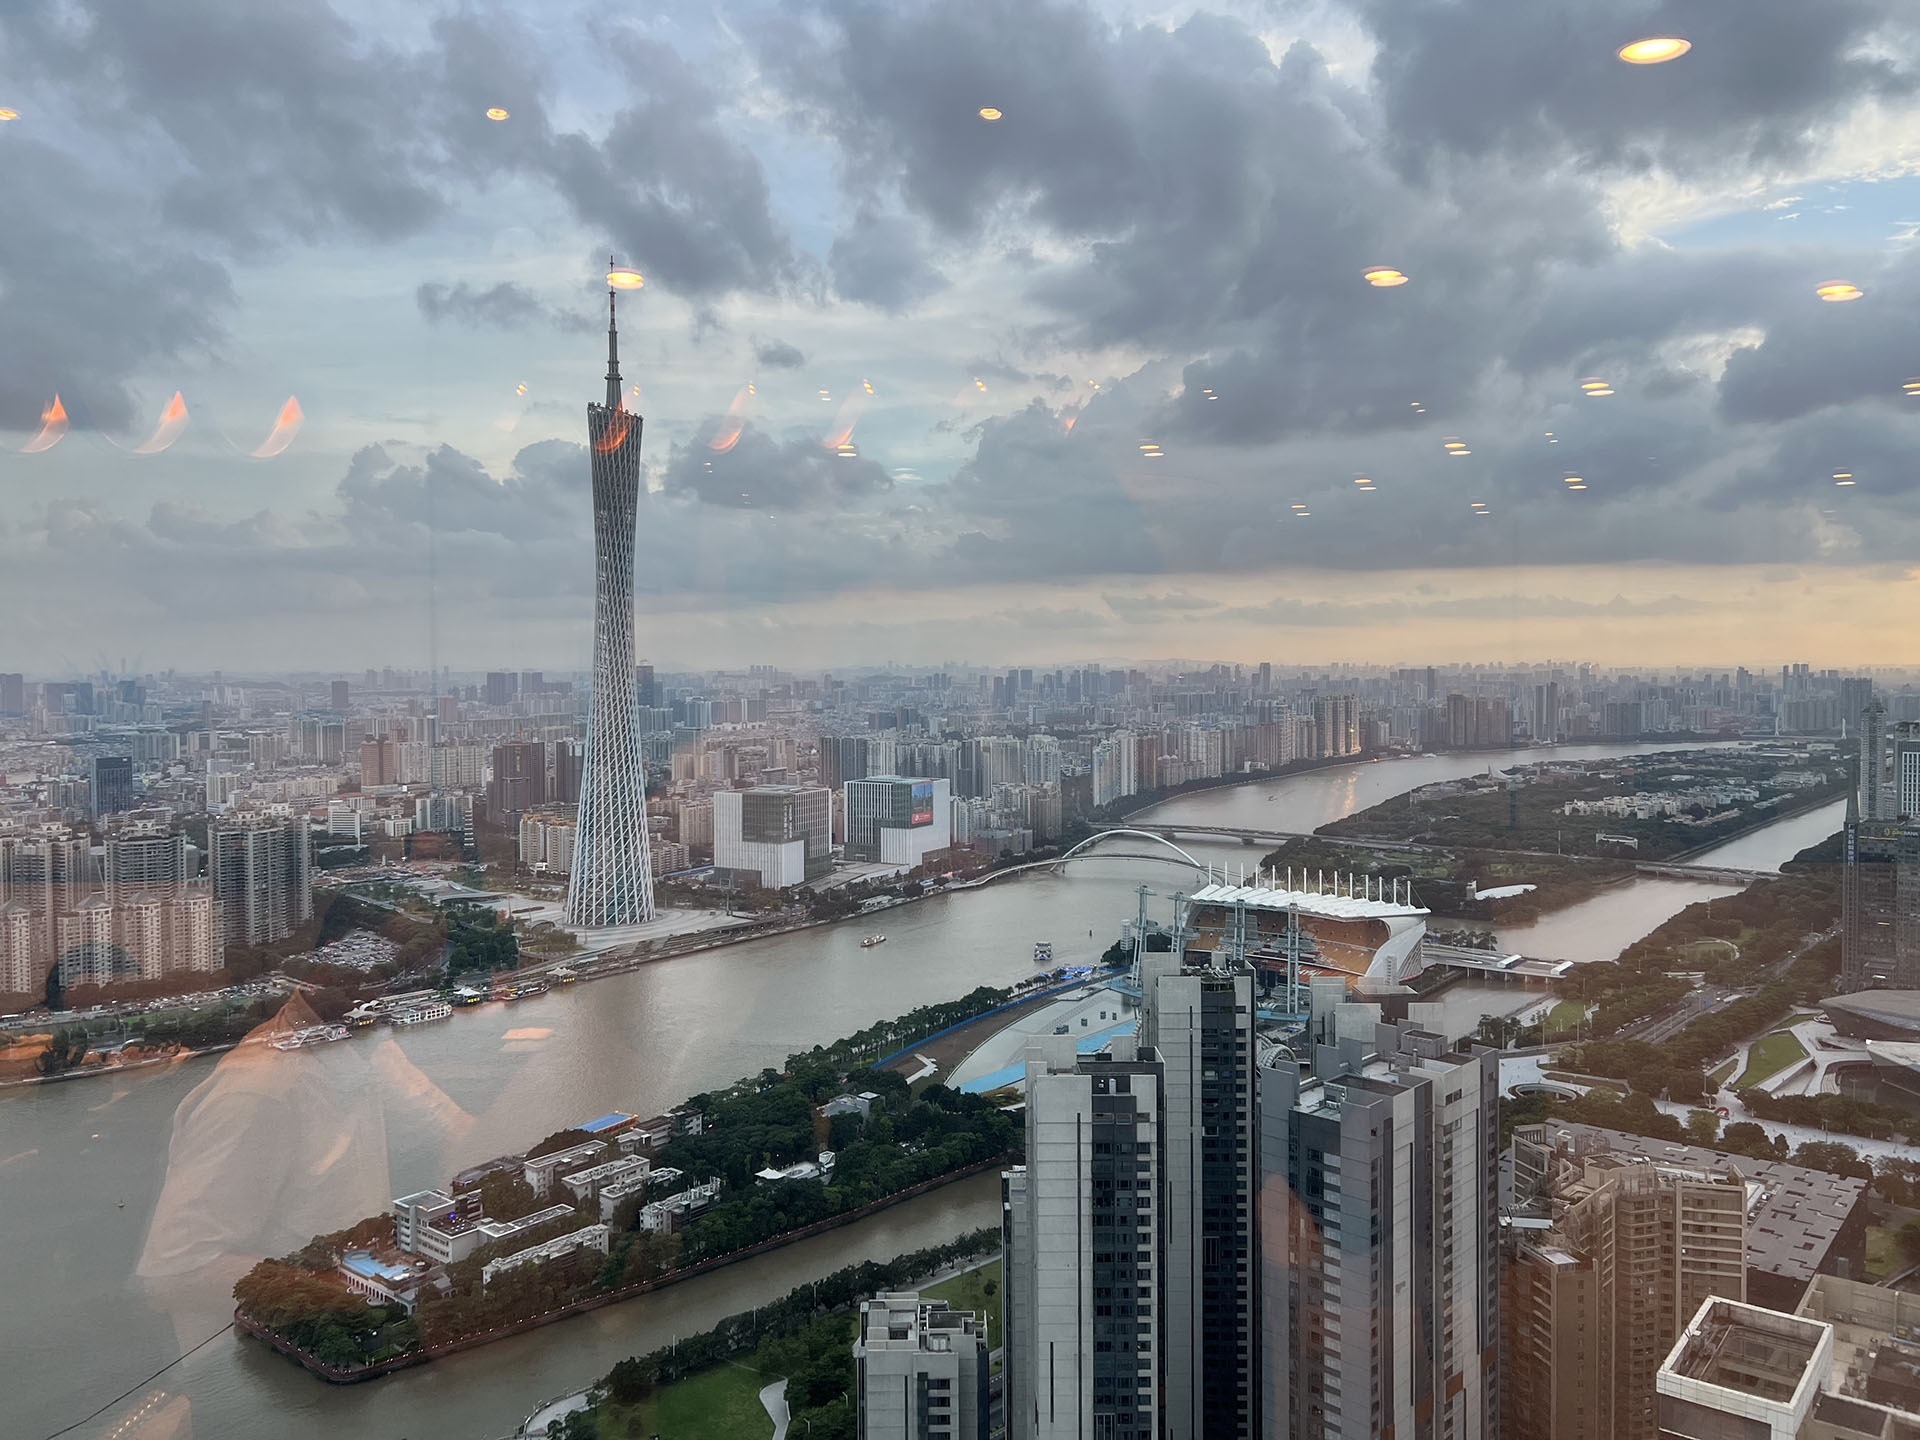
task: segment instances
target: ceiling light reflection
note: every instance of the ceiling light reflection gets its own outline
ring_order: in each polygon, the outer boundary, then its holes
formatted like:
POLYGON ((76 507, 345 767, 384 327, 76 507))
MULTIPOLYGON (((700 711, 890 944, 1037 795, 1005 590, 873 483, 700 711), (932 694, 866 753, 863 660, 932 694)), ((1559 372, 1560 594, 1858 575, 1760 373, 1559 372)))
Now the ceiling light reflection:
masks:
POLYGON ((1665 63, 1678 58, 1691 50, 1691 43, 1684 38, 1670 36, 1644 38, 1624 45, 1616 52, 1619 59, 1629 64, 1646 65, 1665 63))

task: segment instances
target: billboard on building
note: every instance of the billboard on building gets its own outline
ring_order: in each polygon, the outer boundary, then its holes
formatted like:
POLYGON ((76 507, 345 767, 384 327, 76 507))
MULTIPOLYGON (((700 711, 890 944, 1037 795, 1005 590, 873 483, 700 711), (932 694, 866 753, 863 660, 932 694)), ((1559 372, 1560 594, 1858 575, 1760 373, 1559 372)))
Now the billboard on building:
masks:
POLYGON ((909 825, 911 829, 931 825, 934 819, 933 804, 933 783, 929 781, 915 781, 912 789, 909 825))

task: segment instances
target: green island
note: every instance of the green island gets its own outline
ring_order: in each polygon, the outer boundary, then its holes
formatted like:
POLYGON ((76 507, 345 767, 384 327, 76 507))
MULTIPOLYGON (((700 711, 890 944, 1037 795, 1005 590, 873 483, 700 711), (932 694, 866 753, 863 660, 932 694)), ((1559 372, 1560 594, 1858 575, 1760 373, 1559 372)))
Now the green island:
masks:
POLYGON ((1012 992, 982 986, 967 997, 873 1025, 837 1043, 791 1056, 783 1073, 768 1069, 649 1121, 620 1112, 551 1135, 522 1155, 504 1156, 458 1175, 447 1187, 400 1198, 391 1212, 365 1217, 288 1255, 261 1261, 235 1285, 236 1323, 329 1381, 352 1382, 636 1294, 848 1219, 1004 1158, 1021 1145, 1021 1115, 937 1084, 915 1090, 899 1073, 870 1063, 873 1056, 1014 1002, 1012 992))
POLYGON ((1544 761, 1515 767, 1509 772, 1423 786, 1321 827, 1316 833, 1334 839, 1645 861, 1678 858, 1845 794, 1846 773, 1840 761, 1761 751, 1694 750, 1594 761, 1544 761))

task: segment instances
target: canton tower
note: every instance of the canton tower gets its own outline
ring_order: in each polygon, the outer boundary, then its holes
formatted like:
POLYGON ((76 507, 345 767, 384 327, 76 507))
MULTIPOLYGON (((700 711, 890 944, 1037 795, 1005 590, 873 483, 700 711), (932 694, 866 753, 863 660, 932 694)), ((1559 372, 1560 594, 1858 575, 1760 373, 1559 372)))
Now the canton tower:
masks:
POLYGON ((594 514, 596 580, 592 690, 573 859, 566 905, 567 923, 586 928, 632 925, 652 920, 655 914, 645 807, 646 782, 638 730, 634 634, 634 569, 642 418, 624 408, 618 362, 614 283, 629 271, 609 275, 609 358, 605 405, 587 404, 594 514))

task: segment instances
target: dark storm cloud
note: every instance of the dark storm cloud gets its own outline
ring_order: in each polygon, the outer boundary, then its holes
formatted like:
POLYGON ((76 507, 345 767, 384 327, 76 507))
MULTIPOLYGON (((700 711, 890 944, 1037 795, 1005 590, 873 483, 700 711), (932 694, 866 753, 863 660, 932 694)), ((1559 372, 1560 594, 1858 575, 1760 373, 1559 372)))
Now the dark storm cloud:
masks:
POLYGON ((414 293, 418 310, 431 323, 450 322, 468 326, 518 330, 537 323, 550 324, 567 331, 585 331, 599 328, 597 318, 549 307, 527 290, 511 282, 502 282, 483 290, 461 281, 452 286, 430 282, 421 284, 414 293))
POLYGON ((748 423, 730 449, 718 452, 702 441, 673 447, 665 468, 665 492, 671 496, 689 496, 709 505, 764 511, 806 510, 821 513, 859 504, 892 489, 892 481, 883 467, 862 456, 840 454, 813 438, 802 437, 781 441, 748 423))
POLYGON ((1476 0, 1470 4, 1407 5, 1389 0, 1360 0, 1356 7, 1377 43, 1373 74, 1397 153, 1421 165, 1442 149, 1478 156, 1498 152, 1536 161, 1570 155, 1583 165, 1687 173, 1768 168, 1804 160, 1818 148, 1826 123, 1867 101, 1911 98, 1916 87, 1913 15, 1899 0, 1836 0, 1813 6, 1798 0, 1746 0, 1734 7, 1707 0, 1636 0, 1598 5, 1542 4, 1535 0, 1476 0), (1678 34, 1692 41, 1692 53, 1663 66, 1630 66, 1614 58, 1619 46, 1642 37, 1678 34))
POLYGON ((755 345, 755 360, 762 366, 778 369, 798 369, 806 363, 806 356, 793 345, 776 339, 755 345))
POLYGON ((826 260, 836 293, 843 298, 894 313, 905 311, 944 288, 947 282, 930 261, 917 226, 902 217, 881 216, 863 211, 850 229, 834 238, 826 260))

